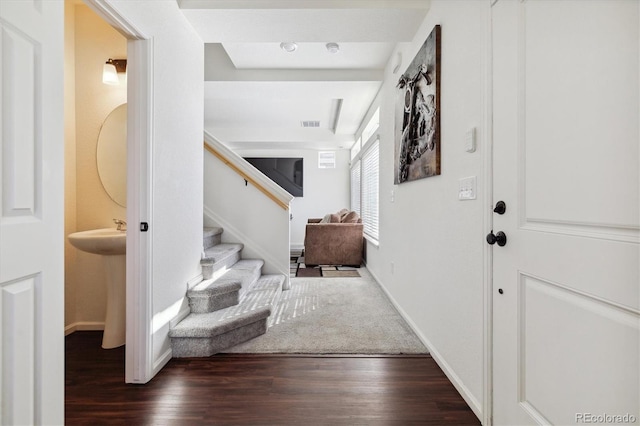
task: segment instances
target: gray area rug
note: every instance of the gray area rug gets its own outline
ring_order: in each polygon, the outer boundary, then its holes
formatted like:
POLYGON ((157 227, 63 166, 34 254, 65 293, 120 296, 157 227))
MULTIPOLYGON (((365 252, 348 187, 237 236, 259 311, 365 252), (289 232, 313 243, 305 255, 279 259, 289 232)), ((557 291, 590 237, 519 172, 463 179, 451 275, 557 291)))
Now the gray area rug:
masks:
POLYGON ((428 351, 390 302, 380 287, 367 270, 363 266, 360 278, 291 278, 291 289, 282 293, 279 306, 269 319, 269 327, 267 333, 249 341, 226 350, 225 353, 293 353, 316 354, 426 354, 428 351))

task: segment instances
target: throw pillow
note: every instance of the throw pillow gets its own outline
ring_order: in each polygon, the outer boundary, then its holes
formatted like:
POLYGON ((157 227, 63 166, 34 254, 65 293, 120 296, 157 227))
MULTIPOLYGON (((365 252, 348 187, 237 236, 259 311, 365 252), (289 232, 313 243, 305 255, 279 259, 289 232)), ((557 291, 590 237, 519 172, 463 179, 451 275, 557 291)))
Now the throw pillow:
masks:
POLYGON ((331 214, 326 214, 319 223, 331 223, 331 214))
POLYGON ((354 211, 351 211, 344 216, 342 220, 342 223, 358 223, 359 218, 360 219, 358 214, 354 211))
POLYGON ((330 223, 341 223, 341 217, 339 215, 335 214, 331 214, 330 217, 330 223))

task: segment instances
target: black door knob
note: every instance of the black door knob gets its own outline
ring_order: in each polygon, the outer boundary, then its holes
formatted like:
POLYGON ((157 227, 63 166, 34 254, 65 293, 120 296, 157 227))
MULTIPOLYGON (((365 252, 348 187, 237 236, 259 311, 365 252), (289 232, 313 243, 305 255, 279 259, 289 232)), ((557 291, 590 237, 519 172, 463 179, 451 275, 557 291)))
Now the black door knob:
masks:
POLYGON ((501 247, 506 245, 507 241, 507 239, 506 234, 505 234, 501 231, 498 232, 494 235, 492 230, 486 237, 486 240, 488 244, 493 245, 497 243, 501 247))
POLYGON ((493 211, 498 214, 501 215, 505 213, 506 211, 506 203, 503 201, 498 201, 493 211))

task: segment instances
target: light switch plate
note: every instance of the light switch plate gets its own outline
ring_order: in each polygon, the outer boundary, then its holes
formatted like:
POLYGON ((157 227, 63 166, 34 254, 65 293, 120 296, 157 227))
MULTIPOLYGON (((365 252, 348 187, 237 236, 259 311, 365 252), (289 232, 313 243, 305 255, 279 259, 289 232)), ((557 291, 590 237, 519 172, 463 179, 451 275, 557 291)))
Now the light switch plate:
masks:
POLYGON ((467 177, 459 179, 459 195, 458 193, 459 200, 476 200, 476 176, 467 177))
POLYGON ((469 153, 473 153, 476 149, 476 145, 475 128, 472 127, 472 128, 467 131, 465 137, 465 151, 469 153))

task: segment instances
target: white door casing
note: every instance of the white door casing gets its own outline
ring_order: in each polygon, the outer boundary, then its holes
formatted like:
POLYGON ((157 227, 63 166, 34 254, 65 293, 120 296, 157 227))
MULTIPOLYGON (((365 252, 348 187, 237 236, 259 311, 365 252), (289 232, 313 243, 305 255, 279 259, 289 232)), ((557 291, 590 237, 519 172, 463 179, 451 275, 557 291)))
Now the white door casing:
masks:
POLYGON ((62 424, 64 420, 64 277, 63 271, 64 239, 64 222, 63 55, 63 1, 9 1, 1 0, 0 5, 0 92, 2 100, 0 110, 0 328, 0 425, 62 424))
POLYGON ((508 238, 505 247, 493 246, 493 419, 495 424, 574 424, 600 422, 640 421, 640 301, 639 249, 640 229, 639 141, 640 93, 639 40, 640 2, 620 0, 566 1, 499 1, 492 6, 493 67, 493 199, 506 201, 506 214, 493 216, 494 232, 503 231, 508 238))
POLYGON ((126 301, 127 299, 126 326, 127 333, 126 340, 125 381, 129 383, 145 384, 163 367, 154 365, 151 335, 152 315, 152 298, 153 288, 151 275, 152 267, 152 224, 148 232, 140 232, 139 226, 143 222, 153 224, 152 194, 153 152, 152 128, 153 116, 153 39, 147 36, 114 6, 107 0, 84 0, 87 5, 111 26, 127 38, 127 73, 128 77, 127 90, 127 221, 128 225, 126 262, 127 266, 126 301))

